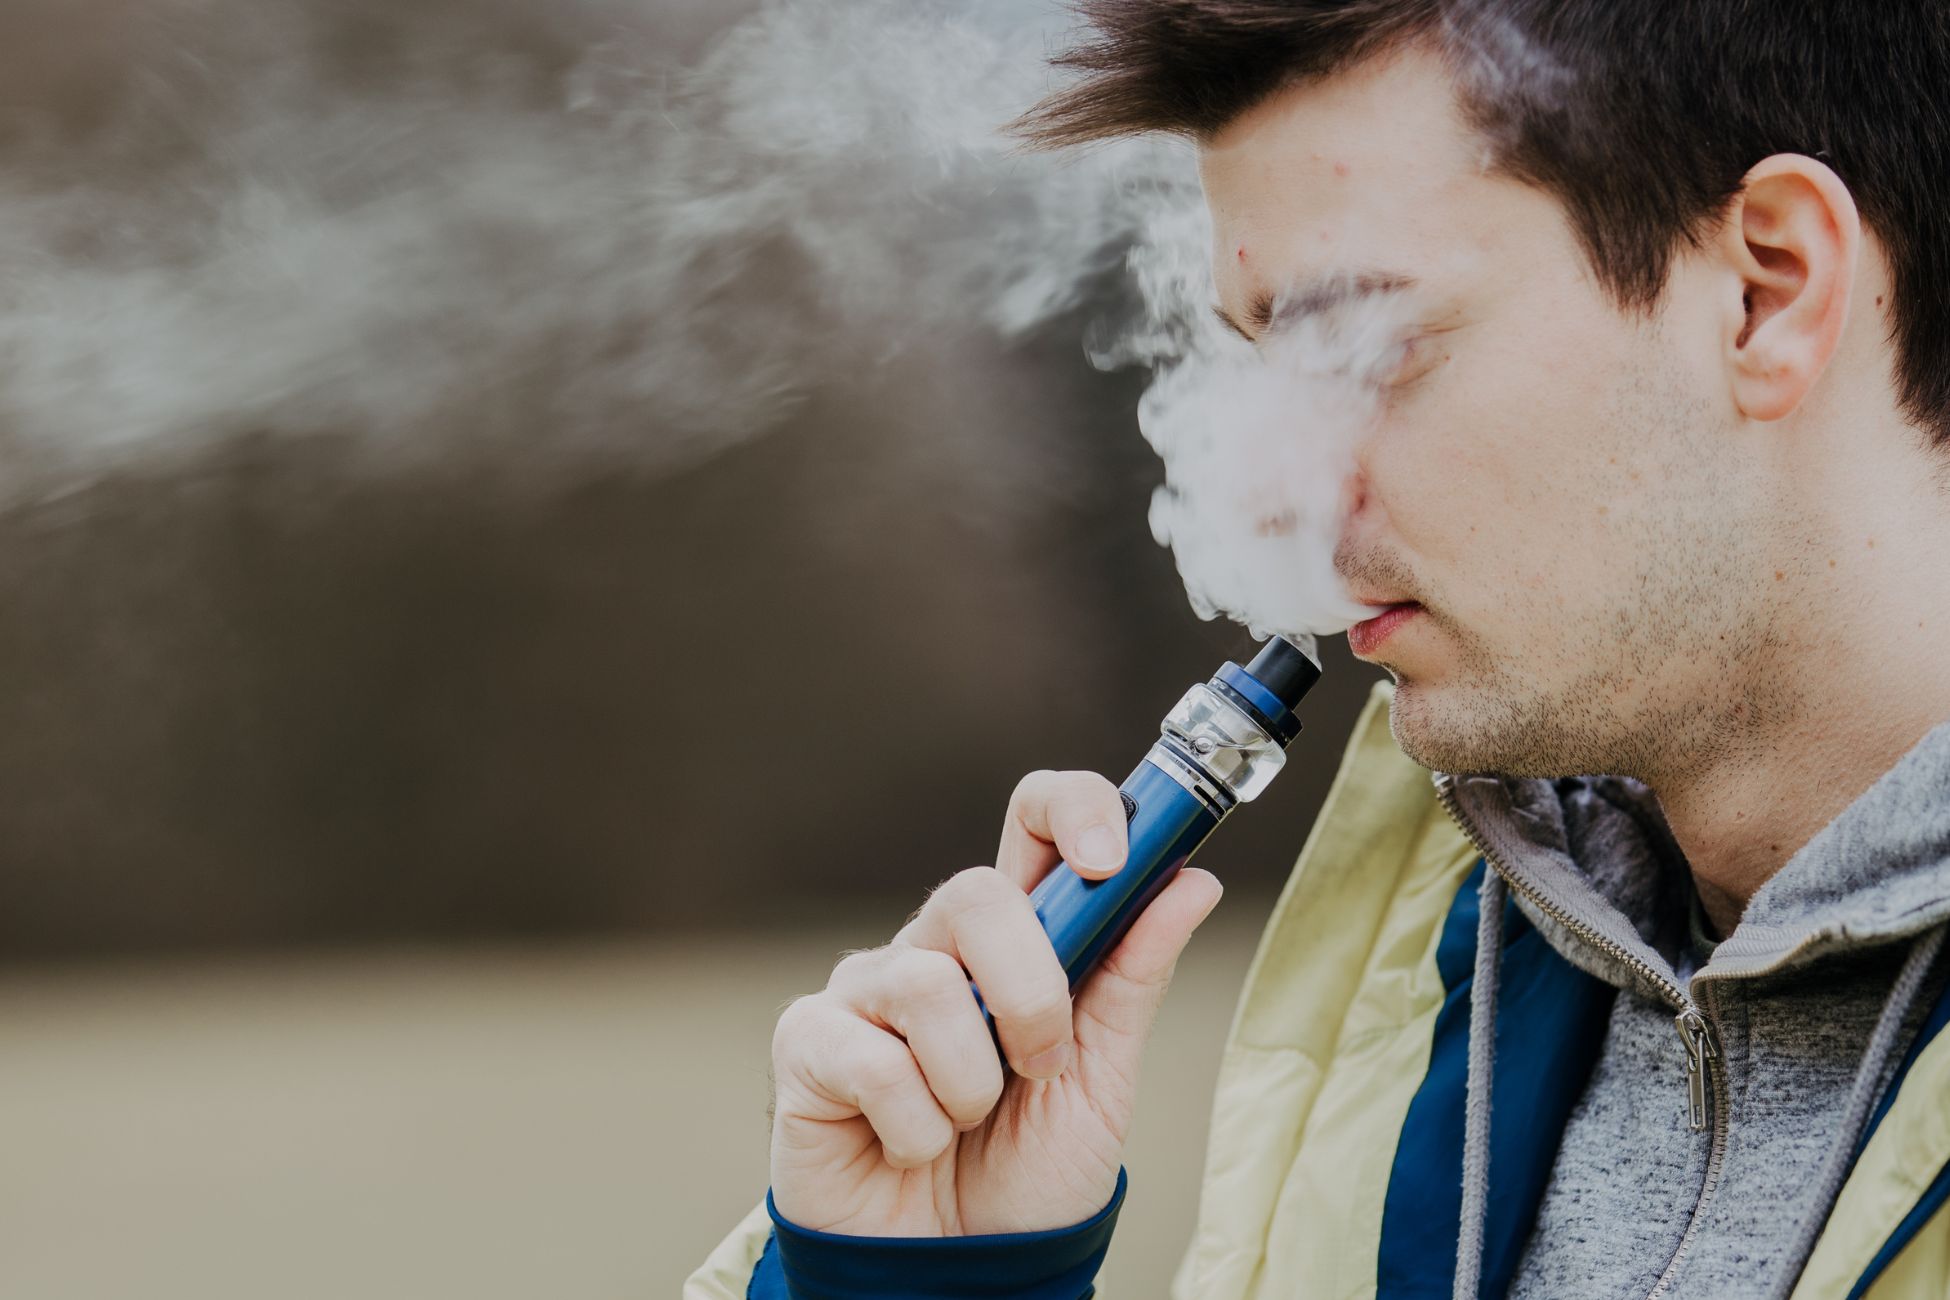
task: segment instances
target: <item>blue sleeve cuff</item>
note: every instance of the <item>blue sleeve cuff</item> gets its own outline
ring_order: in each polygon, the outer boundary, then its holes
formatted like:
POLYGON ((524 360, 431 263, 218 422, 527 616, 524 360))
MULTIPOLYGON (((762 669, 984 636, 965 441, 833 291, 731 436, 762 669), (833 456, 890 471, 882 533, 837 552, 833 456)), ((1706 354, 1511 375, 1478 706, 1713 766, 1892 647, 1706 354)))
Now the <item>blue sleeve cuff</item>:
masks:
POLYGON ((851 1237, 801 1228, 780 1216, 768 1191, 767 1208, 775 1227, 747 1289, 748 1300, 988 1300, 1087 1300, 1094 1292, 1093 1281, 1107 1251, 1128 1183, 1121 1168, 1111 1201, 1091 1219, 1070 1227, 1038 1232, 935 1238, 851 1237))

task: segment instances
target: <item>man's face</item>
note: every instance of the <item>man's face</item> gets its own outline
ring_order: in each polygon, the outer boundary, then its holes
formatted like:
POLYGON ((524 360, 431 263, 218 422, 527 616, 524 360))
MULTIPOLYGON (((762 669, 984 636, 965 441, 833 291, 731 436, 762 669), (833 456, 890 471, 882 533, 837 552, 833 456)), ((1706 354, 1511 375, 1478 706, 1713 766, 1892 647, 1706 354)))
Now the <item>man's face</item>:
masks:
POLYGON ((1440 60, 1413 51, 1274 98, 1233 123, 1201 150, 1201 172, 1213 219, 1220 308, 1254 335, 1255 299, 1296 293, 1327 274, 1414 284, 1400 295, 1416 340, 1359 452, 1335 563, 1357 599, 1421 604, 1379 642, 1354 648, 1396 675, 1395 736, 1412 758, 1439 769, 1549 776, 1605 770, 1658 779, 1679 755, 1701 760, 1729 734, 1726 721, 1770 709, 1766 664, 1788 619, 1770 590, 1778 528, 1765 480, 1722 375, 1724 311, 1710 297, 1715 285, 1680 259, 1665 299, 1649 318, 1622 311, 1594 279, 1559 201, 1543 191, 1487 171, 1490 144, 1463 124, 1440 60))

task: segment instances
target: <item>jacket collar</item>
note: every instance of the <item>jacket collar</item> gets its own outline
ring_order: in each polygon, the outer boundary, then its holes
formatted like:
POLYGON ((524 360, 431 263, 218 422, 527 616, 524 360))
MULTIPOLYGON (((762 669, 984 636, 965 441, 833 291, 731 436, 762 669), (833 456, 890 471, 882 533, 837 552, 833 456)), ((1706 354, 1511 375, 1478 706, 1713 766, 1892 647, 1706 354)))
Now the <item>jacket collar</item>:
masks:
MULTIPOLYGON (((1438 775, 1453 813, 1514 887, 1519 904, 1566 958, 1619 987, 1642 985, 1670 1002, 1679 983, 1675 961, 1687 937, 1690 874, 1649 787, 1629 779, 1605 776, 1550 780, 1438 775)), ((1780 868, 1753 898, 1735 931, 1722 942, 1700 974, 1735 977, 1800 966, 1828 953, 1898 941, 1950 920, 1950 722, 1933 730, 1780 868)))

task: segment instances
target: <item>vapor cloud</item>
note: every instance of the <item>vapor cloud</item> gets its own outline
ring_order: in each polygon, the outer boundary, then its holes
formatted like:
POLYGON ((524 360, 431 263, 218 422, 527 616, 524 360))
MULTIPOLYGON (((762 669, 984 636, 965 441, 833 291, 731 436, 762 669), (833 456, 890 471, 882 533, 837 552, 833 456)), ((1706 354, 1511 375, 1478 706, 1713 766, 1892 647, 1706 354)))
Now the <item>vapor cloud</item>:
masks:
POLYGON ((674 9, 647 3, 508 7, 484 0, 407 7, 276 0, 166 0, 104 11, 119 37, 83 112, 49 113, 6 142, 0 179, 0 501, 57 493, 116 467, 176 465, 237 437, 355 437, 378 467, 518 447, 666 472, 771 429, 832 376, 880 362, 920 332, 976 328, 1018 340, 1074 309, 1124 265, 1136 311, 1109 309, 1089 345, 1097 364, 1157 370, 1141 421, 1169 476, 1151 513, 1159 540, 1174 546, 1196 606, 1283 631, 1333 631, 1353 615, 1324 564, 1352 409, 1305 359, 1273 363, 1227 354, 1210 329, 1209 236, 1188 149, 1141 140, 1064 156, 1026 155, 999 128, 1050 87, 1045 57, 1071 19, 1036 0, 811 0, 763 5, 720 31, 698 57, 673 56, 674 9))

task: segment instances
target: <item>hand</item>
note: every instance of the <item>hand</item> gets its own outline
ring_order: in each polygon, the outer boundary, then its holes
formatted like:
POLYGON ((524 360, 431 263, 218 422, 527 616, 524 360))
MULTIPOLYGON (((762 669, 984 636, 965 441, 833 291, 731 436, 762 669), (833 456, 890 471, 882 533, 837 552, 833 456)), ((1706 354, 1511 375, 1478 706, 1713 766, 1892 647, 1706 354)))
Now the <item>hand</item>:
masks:
POLYGON ((771 1190, 780 1215, 805 1228, 862 1236, 948 1236, 1052 1229, 1081 1222, 1101 1210, 1111 1198, 1134 1109, 1140 1055, 1181 950, 1221 895, 1217 878, 1197 868, 1183 868, 1071 998, 1063 969, 1028 900, 1028 892, 1060 859, 1089 879, 1115 874, 1127 851, 1125 816, 1115 786, 1094 772, 1036 772, 1022 780, 1011 799, 995 867, 971 867, 942 884, 888 946, 848 956, 836 966, 824 991, 797 1000, 782 1015, 772 1044, 776 1096, 771 1148, 771 1190), (1014 1073, 1005 1075, 970 987, 971 976, 992 1014, 1014 1073))

